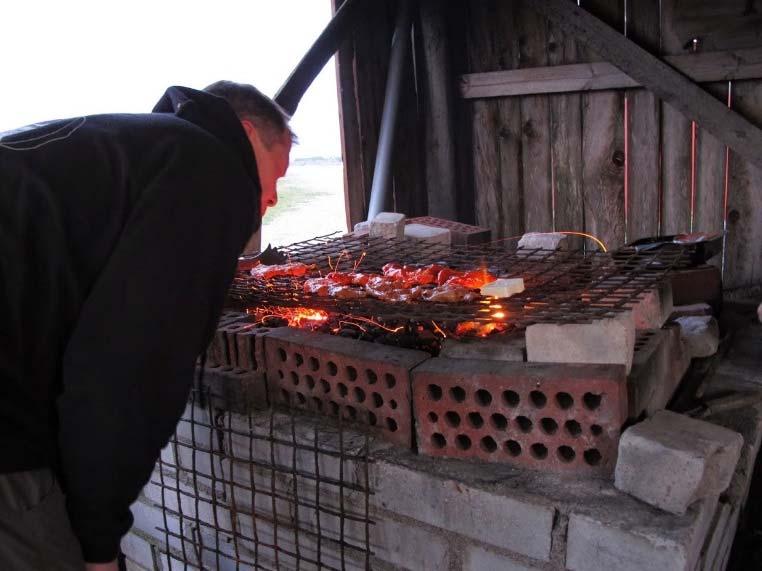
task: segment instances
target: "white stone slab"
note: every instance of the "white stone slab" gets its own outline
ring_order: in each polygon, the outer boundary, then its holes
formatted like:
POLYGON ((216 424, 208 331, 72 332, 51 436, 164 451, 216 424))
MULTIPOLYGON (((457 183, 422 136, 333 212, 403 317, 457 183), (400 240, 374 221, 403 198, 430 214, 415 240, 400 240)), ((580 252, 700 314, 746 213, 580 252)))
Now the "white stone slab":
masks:
POLYGON ((440 243, 450 245, 452 240, 451 231, 446 228, 437 227, 414 223, 404 225, 404 236, 409 239, 418 240, 428 242, 440 243))

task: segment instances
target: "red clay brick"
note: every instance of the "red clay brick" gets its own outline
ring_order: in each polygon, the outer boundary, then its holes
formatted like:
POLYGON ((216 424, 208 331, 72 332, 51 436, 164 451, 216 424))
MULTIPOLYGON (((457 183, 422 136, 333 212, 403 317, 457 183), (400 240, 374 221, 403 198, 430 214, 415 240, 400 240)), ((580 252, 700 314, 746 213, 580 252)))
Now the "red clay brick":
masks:
POLYGON ((378 428, 386 439, 410 447, 412 443, 412 429, 410 371, 430 356, 426 353, 283 327, 273 330, 264 336, 266 370, 271 403, 293 406, 336 417, 340 412, 346 419, 378 428))
POLYGON ((449 229, 451 231, 452 245, 472 245, 485 243, 490 241, 491 237, 491 231, 487 228, 470 225, 441 218, 427 216, 423 217, 411 218, 406 221, 407 225, 413 223, 449 229))
POLYGON ((610 474, 614 468, 621 427, 627 416, 627 389, 624 365, 580 365, 500 362, 481 360, 435 358, 425 362, 413 371, 413 397, 419 453, 432 456, 475 459, 512 464, 521 467, 549 471, 595 474, 610 474))

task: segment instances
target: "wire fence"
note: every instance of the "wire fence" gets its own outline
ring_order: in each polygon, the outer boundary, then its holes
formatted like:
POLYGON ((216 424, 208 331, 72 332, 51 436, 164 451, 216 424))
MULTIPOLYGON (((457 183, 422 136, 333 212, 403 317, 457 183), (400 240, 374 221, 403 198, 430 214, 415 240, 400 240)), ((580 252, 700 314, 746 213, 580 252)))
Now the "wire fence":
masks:
POLYGON ((370 516, 369 435, 353 431, 347 434, 340 419, 330 422, 317 418, 294 417, 294 411, 269 409, 242 414, 230 411, 229 403, 205 387, 192 390, 187 408, 170 443, 170 454, 163 454, 151 483, 160 489, 164 542, 161 555, 167 569, 278 570, 319 570, 340 571, 371 568, 370 530, 373 523, 370 516))

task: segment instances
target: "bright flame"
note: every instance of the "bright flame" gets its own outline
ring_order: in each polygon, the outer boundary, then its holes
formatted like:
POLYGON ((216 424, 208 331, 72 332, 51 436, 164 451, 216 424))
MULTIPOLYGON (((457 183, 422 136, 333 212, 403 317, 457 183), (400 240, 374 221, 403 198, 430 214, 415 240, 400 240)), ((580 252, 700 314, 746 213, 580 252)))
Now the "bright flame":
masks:
POLYGON ((328 313, 322 310, 307 308, 297 308, 275 307, 275 308, 248 310, 249 313, 254 313, 257 323, 261 323, 268 318, 281 318, 287 320, 289 326, 296 327, 302 327, 318 325, 325 323, 329 317, 328 313))
POLYGON ((505 318, 506 314, 502 311, 498 311, 492 314, 492 316, 496 319, 501 319, 505 318))

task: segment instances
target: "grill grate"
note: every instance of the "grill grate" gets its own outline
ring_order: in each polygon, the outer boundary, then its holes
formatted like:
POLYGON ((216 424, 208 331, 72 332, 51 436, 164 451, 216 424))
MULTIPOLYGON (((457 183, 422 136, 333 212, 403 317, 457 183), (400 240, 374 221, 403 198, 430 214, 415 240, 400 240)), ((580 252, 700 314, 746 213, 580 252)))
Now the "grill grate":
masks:
POLYGON ((349 435, 343 431, 340 415, 338 425, 326 426, 317 421, 305 423, 295 419, 293 411, 283 414, 271 410, 245 415, 230 413, 224 399, 204 388, 192 391, 190 402, 166 453, 162 453, 152 484, 160 489, 165 544, 160 550, 167 569, 258 569, 305 568, 338 571, 345 569, 370 569, 370 526, 374 524, 369 517, 369 442, 367 436, 349 435))
POLYGON ((380 272, 383 265, 389 262, 417 265, 439 263, 457 269, 487 269, 498 277, 511 278, 522 277, 525 284, 525 292, 499 301, 506 318, 496 319, 488 299, 459 304, 422 302, 390 303, 371 298, 347 301, 304 293, 301 278, 276 278, 266 282, 250 276, 241 275, 235 279, 229 293, 231 300, 241 307, 306 307, 322 309, 332 314, 362 316, 389 323, 434 321, 447 328, 466 321, 489 322, 504 321, 509 329, 523 329, 534 323, 581 323, 610 316, 633 306, 643 294, 657 285, 672 270, 686 265, 688 258, 683 247, 666 248, 645 252, 623 249, 613 253, 585 253, 581 251, 557 251, 507 248, 504 242, 472 246, 449 246, 441 244, 348 235, 319 237, 281 248, 290 261, 314 265, 313 276, 323 275, 337 266, 339 270, 350 270, 359 261, 358 271, 380 272))

